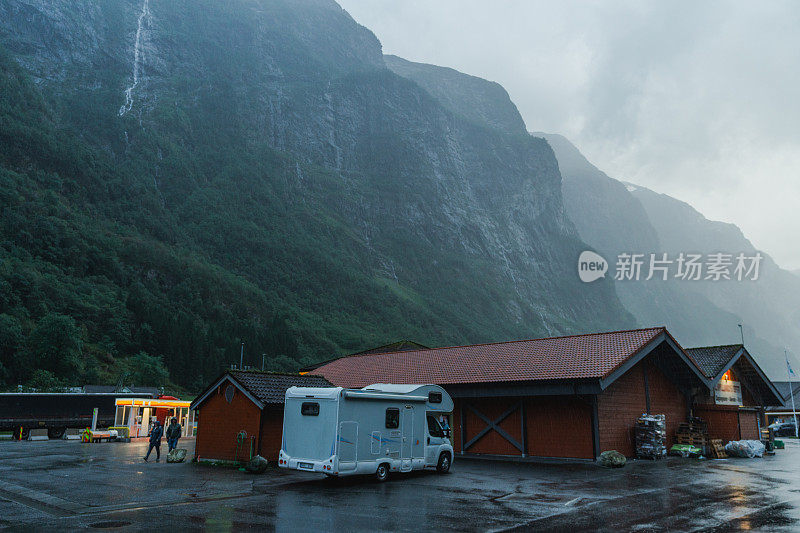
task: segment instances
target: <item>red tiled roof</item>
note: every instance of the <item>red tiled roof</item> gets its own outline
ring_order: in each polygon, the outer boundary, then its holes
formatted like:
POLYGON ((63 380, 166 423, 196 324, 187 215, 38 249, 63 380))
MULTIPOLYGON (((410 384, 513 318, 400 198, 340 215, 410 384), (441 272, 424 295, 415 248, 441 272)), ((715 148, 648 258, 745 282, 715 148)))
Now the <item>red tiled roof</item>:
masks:
POLYGON ((346 357, 332 361, 313 371, 335 385, 347 387, 361 387, 377 382, 407 384, 416 383, 455 384, 593 378, 604 378, 662 333, 666 332, 665 327, 506 342, 346 357))

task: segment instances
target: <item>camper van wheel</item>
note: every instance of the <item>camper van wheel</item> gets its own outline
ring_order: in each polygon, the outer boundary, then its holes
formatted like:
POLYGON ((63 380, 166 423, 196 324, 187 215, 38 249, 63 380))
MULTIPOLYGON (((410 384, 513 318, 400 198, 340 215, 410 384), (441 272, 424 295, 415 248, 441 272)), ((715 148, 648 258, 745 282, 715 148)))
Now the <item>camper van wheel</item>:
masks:
POLYGON ((376 471, 375 476, 378 482, 382 482, 386 481, 389 476, 389 465, 385 463, 380 465, 379 465, 376 471))
POLYGON ((441 474, 448 473, 451 463, 449 454, 445 452, 440 455, 437 466, 437 472, 441 474))

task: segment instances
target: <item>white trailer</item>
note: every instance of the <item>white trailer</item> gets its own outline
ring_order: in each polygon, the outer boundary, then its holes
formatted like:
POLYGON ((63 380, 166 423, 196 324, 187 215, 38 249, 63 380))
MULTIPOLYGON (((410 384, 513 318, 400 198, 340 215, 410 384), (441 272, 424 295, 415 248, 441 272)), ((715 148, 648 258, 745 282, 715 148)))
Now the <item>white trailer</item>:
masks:
POLYGON ((292 387, 287 390, 285 398, 282 445, 279 457, 279 467, 338 476, 371 474, 381 481, 387 480, 390 472, 405 472, 435 467, 441 474, 448 471, 453 459, 453 449, 447 433, 439 423, 439 418, 452 412, 454 402, 441 386, 434 385, 410 385, 374 384, 361 389, 292 387))

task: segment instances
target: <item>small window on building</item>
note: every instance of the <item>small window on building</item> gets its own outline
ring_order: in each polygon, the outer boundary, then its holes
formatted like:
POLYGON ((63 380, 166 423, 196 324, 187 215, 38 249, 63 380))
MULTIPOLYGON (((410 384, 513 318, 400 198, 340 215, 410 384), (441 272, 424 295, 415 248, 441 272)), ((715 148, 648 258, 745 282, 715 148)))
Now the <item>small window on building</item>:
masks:
POLYGON ((442 396, 441 392, 435 391, 430 391, 428 399, 429 403, 438 404, 438 403, 442 403, 442 396))
POLYGON ((303 402, 301 408, 301 414, 305 416, 319 416, 319 404, 315 402, 303 402))
POLYGON ((385 427, 388 429, 395 429, 399 428, 399 424, 400 412, 398 408, 386 408, 385 427))

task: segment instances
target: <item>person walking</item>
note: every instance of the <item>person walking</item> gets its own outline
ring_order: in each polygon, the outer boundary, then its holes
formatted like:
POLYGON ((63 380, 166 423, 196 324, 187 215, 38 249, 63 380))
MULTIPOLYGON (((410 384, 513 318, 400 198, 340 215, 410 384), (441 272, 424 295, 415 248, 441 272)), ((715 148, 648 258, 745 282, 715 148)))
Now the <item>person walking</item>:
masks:
POLYGON ((181 437, 182 430, 182 426, 178 422, 177 417, 172 417, 171 422, 166 431, 166 435, 168 443, 168 451, 170 452, 177 448, 179 438, 181 437))
POLYGON ((156 419, 153 424, 150 432, 150 436, 149 445, 147 453, 143 458, 146 463, 148 460, 149 456, 153 449, 155 449, 157 457, 155 462, 160 462, 160 449, 161 439, 163 435, 163 429, 160 423, 156 419))

